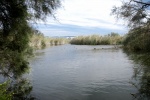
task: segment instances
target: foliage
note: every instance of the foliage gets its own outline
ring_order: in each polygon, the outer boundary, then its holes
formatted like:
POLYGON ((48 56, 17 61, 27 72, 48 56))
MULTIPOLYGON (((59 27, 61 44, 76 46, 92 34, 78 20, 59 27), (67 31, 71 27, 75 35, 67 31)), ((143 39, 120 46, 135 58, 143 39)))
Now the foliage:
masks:
POLYGON ((28 62, 27 62, 23 53, 18 53, 20 52, 16 51, 4 50, 6 51, 1 51, 0 54, 1 58, 0 59, 0 74, 1 74, 5 77, 16 79, 26 72, 29 68, 28 66, 28 62))
POLYGON ((148 53, 133 53, 125 51, 128 55, 130 59, 134 60, 135 64, 136 63, 134 67, 134 73, 133 78, 136 78, 134 79, 138 81, 137 83, 136 81, 130 83, 137 88, 138 92, 134 94, 134 97, 138 100, 149 100, 150 98, 150 83, 149 85, 150 81, 150 59, 149 61, 150 57, 150 54, 148 53))
POLYGON ((150 31, 149 33, 150 25, 150 15, 149 11, 150 1, 142 0, 131 0, 129 1, 123 2, 121 7, 117 7, 115 6, 112 10, 112 14, 116 15, 117 18, 121 18, 127 21, 128 22, 128 26, 131 28, 125 39, 123 43, 125 48, 131 51, 135 51, 150 52, 150 46, 149 48, 150 42, 150 31))
POLYGON ((145 52, 149 52, 150 50, 150 37, 149 28, 145 27, 137 27, 139 28, 135 28, 131 30, 130 30, 125 39, 123 42, 124 48, 130 50, 128 51, 133 51, 137 52, 140 51, 145 52))
POLYGON ((42 19, 46 17, 46 15, 51 14, 53 14, 53 12, 60 4, 59 0, 15 0, 1 0, 0 3, 0 47, 0 57, 1 55, 0 62, 0 73, 4 75, 5 76, 9 76, 9 73, 11 73, 11 77, 16 77, 21 75, 21 71, 24 73, 27 68, 28 68, 28 64, 25 58, 25 55, 28 50, 29 46, 28 44, 29 42, 29 38, 33 32, 33 30, 29 24, 28 23, 29 20, 36 19, 42 19))
POLYGON ((21 78, 22 79, 19 79, 13 83, 13 86, 9 87, 9 91, 13 91, 13 100, 31 100, 36 99, 34 97, 30 95, 31 90, 32 92, 32 87, 29 81, 29 80, 21 78))
POLYGON ((149 9, 150 4, 149 0, 145 1, 147 0, 128 0, 130 1, 122 2, 122 5, 123 6, 119 7, 114 6, 112 10, 112 14, 116 16, 116 17, 120 19, 121 18, 127 21, 128 22, 128 26, 133 28, 136 27, 142 26, 149 23, 150 22, 150 18, 149 9))
MULTIPOLYGON (((10 83, 13 83, 12 86, 11 87, 15 86, 15 83, 17 83, 17 81, 14 83, 15 80, 19 80, 23 73, 27 72, 27 71, 29 68, 28 63, 26 58, 26 54, 32 51, 28 44, 29 44, 29 38, 32 34, 34 30, 31 27, 29 22, 33 22, 39 20, 43 20, 45 19, 47 15, 53 15, 55 10, 60 6, 60 1, 58 0, 0 0, 0 74, 4 76, 6 79, 10 79, 11 82, 10 83)), ((23 89, 19 87, 18 89, 23 89)), ((16 90, 19 91, 21 90, 16 90)))
MULTIPOLYGON (((150 12, 149 14, 150 1, 148 0, 130 0, 122 3, 124 4, 120 7, 114 7, 112 10, 112 14, 116 15, 117 18, 121 18, 127 21, 128 22, 128 26, 131 28, 123 42, 124 48, 128 51, 133 51, 130 57, 139 65, 134 67, 134 71, 135 73, 134 78, 137 78, 137 76, 139 81, 140 81, 138 86, 134 83, 132 83, 138 90, 139 92, 135 94, 134 95, 135 98, 139 100, 149 100, 150 96, 150 74, 150 58, 149 54, 150 50, 150 30, 149 32, 150 26, 150 12), (134 52, 136 52, 136 54, 133 53, 134 52), (137 54, 137 52, 139 53, 141 54, 137 54), (140 87, 137 87, 139 86, 140 84, 140 87), (141 53, 142 51, 142 55, 141 53)), ((130 56, 130 54, 131 52, 128 52, 130 56)))
POLYGON ((55 38, 51 37, 49 38, 50 44, 51 45, 60 45, 65 44, 69 42, 69 40, 65 38, 55 38))
POLYGON ((20 28, 17 28, 19 29, 10 33, 6 36, 3 36, 3 34, 1 31, 0 36, 0 58, 1 56, 0 61, 0 74, 4 75, 4 77, 9 77, 16 78, 18 77, 28 69, 28 63, 25 58, 25 53, 28 48, 29 35, 30 31, 31 31, 29 25, 28 27, 27 23, 23 23, 25 24, 20 24, 20 28), (17 32, 21 33, 23 34, 17 34, 17 32))
POLYGON ((31 36, 30 39, 29 46, 34 49, 40 49, 44 48, 48 46, 55 45, 60 45, 68 43, 68 39, 62 38, 58 38, 46 37, 40 32, 36 30, 35 30, 31 36))
POLYGON ((116 33, 112 33, 104 36, 95 35, 87 36, 80 36, 73 38, 70 42, 71 44, 84 45, 117 45, 122 43, 122 39, 123 37, 116 33))
POLYGON ((44 35, 40 32, 38 30, 34 30, 30 38, 29 46, 32 48, 44 48, 46 45, 44 39, 44 35))
POLYGON ((0 100, 31 100, 36 99, 30 95, 31 89, 32 91, 32 87, 30 83, 30 82, 25 79, 21 78, 23 79, 20 79, 13 83, 10 83, 10 80, 0 84, 0 100))
POLYGON ((12 97, 13 93, 7 91, 8 87, 8 83, 10 82, 6 81, 8 82, 5 82, 1 84, 0 85, 0 100, 12 100, 12 97))

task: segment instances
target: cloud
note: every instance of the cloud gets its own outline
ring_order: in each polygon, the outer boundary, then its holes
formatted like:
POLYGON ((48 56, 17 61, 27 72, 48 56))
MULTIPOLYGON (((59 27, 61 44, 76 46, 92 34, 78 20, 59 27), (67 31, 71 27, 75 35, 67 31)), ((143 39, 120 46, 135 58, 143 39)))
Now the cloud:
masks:
MULTIPOLYGON (((73 33, 74 35, 76 31, 76 35, 77 34, 87 34, 85 33, 86 31, 88 35, 90 29, 92 29, 93 32, 92 33, 98 30, 99 33, 107 32, 108 29, 108 33, 111 29, 111 31, 126 32, 127 29, 125 27, 122 23, 122 21, 120 22, 116 22, 116 18, 115 20, 114 16, 110 16, 111 10, 114 5, 118 5, 117 6, 121 5, 121 1, 119 0, 103 0, 105 1, 99 0, 64 0, 62 3, 63 7, 58 10, 55 15, 58 20, 59 21, 54 20, 50 17, 47 19, 46 24, 48 29, 46 29, 46 27, 42 28, 42 25, 39 29, 44 33, 48 34, 47 30, 59 33, 59 34, 63 34, 66 35, 65 32, 68 33, 70 32, 70 34, 73 33), (73 32, 70 31, 75 30, 77 30, 73 32), (52 27, 48 27, 50 26, 52 26, 52 27), (53 28, 51 29, 48 28, 53 28), (84 32, 83 30, 84 28, 84 32), (53 30, 54 29, 56 30, 53 30)), ((37 22, 41 25, 45 23, 42 22, 37 22)))
POLYGON ((112 30, 112 29, 98 27, 91 27, 81 26, 66 24, 61 24, 57 25, 53 24, 54 25, 50 24, 42 25, 44 24, 38 24, 38 26, 36 25, 35 27, 39 29, 42 33, 45 33, 45 36, 74 36, 85 35, 96 34, 103 35, 111 33, 111 32, 116 32, 122 34, 124 34, 125 30, 121 30, 120 28, 120 30, 116 29, 113 29, 113 31, 112 30))

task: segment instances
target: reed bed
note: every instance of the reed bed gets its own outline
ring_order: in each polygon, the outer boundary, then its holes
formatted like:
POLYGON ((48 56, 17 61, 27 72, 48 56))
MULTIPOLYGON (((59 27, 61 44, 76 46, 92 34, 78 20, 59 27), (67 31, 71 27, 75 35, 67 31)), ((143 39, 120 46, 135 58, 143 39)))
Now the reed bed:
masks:
POLYGON ((123 37, 118 34, 114 33, 116 34, 113 33, 112 35, 112 33, 104 36, 96 35, 84 36, 80 36, 73 38, 70 42, 70 44, 83 45, 118 45, 122 44, 123 37))
POLYGON ((39 34, 36 33, 32 35, 30 39, 29 46, 35 49, 39 49, 47 47, 53 45, 62 45, 68 43, 68 39, 64 38, 58 38, 46 37, 42 34, 41 33, 39 34))

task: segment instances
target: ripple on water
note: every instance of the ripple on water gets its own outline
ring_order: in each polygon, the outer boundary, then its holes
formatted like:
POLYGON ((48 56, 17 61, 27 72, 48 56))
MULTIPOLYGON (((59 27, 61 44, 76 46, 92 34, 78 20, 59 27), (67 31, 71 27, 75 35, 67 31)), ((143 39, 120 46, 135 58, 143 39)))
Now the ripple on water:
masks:
POLYGON ((43 50, 43 55, 38 55, 38 59, 34 59, 30 64, 32 67, 33 71, 31 72, 32 74, 32 78, 34 79, 33 84, 33 94, 35 94, 39 99, 44 100, 121 100, 132 100, 132 96, 130 94, 131 92, 135 92, 136 90, 129 84, 129 80, 130 80, 133 74, 133 63, 130 62, 127 57, 122 51, 121 49, 115 50, 93 50, 93 48, 109 48, 113 46, 84 46, 68 45, 64 45, 62 46, 54 47, 43 50))

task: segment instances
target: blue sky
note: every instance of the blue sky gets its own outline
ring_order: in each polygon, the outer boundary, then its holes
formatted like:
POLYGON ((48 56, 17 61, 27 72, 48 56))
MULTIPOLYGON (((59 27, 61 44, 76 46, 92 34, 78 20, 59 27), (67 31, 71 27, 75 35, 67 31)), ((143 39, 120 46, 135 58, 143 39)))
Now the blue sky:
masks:
POLYGON ((110 15, 112 7, 115 5, 119 6, 121 5, 121 1, 119 0, 63 0, 62 3, 62 7, 58 9, 55 13, 57 20, 51 17, 47 17, 46 21, 44 22, 40 21, 35 25, 34 26, 38 29, 46 36, 76 36, 83 35, 98 34, 103 35, 107 34, 111 32, 116 32, 120 34, 125 34, 128 30, 124 24, 125 24, 122 20, 118 21, 114 18, 115 17, 110 15))

